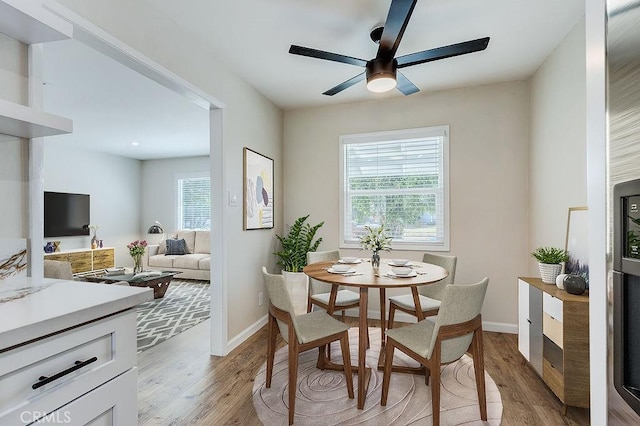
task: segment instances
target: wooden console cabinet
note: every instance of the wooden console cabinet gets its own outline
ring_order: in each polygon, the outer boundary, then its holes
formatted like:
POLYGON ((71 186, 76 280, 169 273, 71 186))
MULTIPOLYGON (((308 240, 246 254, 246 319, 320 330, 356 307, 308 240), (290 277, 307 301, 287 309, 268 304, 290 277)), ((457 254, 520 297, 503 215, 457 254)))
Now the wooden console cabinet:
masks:
POLYGON ((81 249, 45 254, 44 257, 47 260, 57 260, 70 262, 72 267, 73 274, 88 272, 95 270, 110 268, 115 267, 115 249, 110 247, 106 248, 90 249, 81 249))
POLYGON ((519 328, 518 339, 518 348, 525 358, 564 405, 564 415, 568 405, 585 408, 589 407, 590 391, 589 366, 589 299, 587 294, 578 296, 569 294, 553 285, 542 283, 541 279, 519 277, 518 284, 519 328))

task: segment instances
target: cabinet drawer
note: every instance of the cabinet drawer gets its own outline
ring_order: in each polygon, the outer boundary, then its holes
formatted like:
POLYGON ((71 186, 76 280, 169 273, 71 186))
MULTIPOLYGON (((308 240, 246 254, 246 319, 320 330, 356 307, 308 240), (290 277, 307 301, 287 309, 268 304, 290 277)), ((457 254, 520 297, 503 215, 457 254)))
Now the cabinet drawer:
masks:
POLYGON ((73 273, 87 272, 92 270, 92 253, 88 251, 86 252, 75 252, 69 254, 69 262, 71 262, 72 268, 73 273))
POLYGON ((106 249, 104 250, 98 250, 94 251, 93 256, 93 268, 94 270, 98 269, 102 269, 111 268, 115 266, 114 259, 114 249, 106 249))
POLYGON ((103 385, 36 421, 34 425, 49 424, 67 424, 73 426, 82 426, 86 425, 97 426, 102 425, 106 426, 129 425, 137 425, 137 370, 134 368, 103 385))
POLYGON ((548 359, 543 359, 543 379, 545 382, 558 398, 564 403, 565 399, 564 384, 564 379, 563 374, 554 368, 547 360, 548 359))
POLYGON ((136 361, 136 312, 134 308, 124 312, 14 349, 0 354, 0 424, 20 425, 25 424, 20 415, 27 409, 34 412, 50 413, 72 400, 88 392, 133 367, 136 361), (95 356, 96 360, 71 372, 77 361, 92 360, 95 356), (46 384, 39 386, 43 381, 43 377, 58 378, 46 384))
POLYGON ((543 316, 543 334, 551 340, 558 346, 562 349, 564 347, 563 340, 563 327, 562 323, 554 318, 550 315, 544 311, 543 316))
POLYGON ((69 261, 69 256, 66 252, 65 254, 46 254, 44 258, 46 259, 44 260, 66 261, 69 261))
POLYGON ((562 323, 563 321, 563 302, 559 299, 552 296, 547 293, 543 293, 543 311, 548 314, 555 319, 562 323))

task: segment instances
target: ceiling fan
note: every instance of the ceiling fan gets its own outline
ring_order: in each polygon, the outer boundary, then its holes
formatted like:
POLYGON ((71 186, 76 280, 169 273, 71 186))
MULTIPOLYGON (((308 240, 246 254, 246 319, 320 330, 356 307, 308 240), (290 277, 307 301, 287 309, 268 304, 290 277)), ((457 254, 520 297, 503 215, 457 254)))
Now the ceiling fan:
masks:
POLYGON ((419 64, 484 50, 488 45, 490 38, 486 37, 422 51, 401 56, 396 58, 395 55, 414 8, 418 0, 392 0, 386 21, 383 26, 377 27, 372 30, 370 35, 373 41, 380 44, 375 58, 367 60, 295 45, 291 45, 288 53, 365 67, 365 71, 326 91, 324 95, 332 96, 350 87, 366 78, 368 91, 377 92, 387 92, 395 87, 406 96, 420 91, 399 69, 419 64))

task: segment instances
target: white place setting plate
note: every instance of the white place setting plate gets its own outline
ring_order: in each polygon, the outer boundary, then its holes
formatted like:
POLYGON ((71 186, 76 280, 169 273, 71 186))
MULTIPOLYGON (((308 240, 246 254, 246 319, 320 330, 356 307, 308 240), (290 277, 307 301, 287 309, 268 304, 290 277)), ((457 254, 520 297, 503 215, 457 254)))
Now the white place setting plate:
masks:
POLYGON ((343 274, 341 275, 348 274, 353 274, 357 271, 355 269, 351 268, 346 271, 337 271, 332 268, 328 268, 327 271, 327 272, 335 274, 343 274))
POLYGON ((342 258, 337 262, 344 264, 358 264, 362 262, 362 260, 358 258, 350 258, 346 257, 348 258, 342 258))
POLYGON ((417 272, 414 270, 412 270, 409 274, 403 275, 399 275, 392 272, 391 271, 385 274, 387 276, 393 278, 410 278, 415 277, 417 276, 417 272))
POLYGON ((399 266, 404 266, 408 267, 413 266, 411 262, 404 263, 400 264, 396 263, 392 260, 388 262, 388 265, 392 266, 396 266, 401 267, 399 266))

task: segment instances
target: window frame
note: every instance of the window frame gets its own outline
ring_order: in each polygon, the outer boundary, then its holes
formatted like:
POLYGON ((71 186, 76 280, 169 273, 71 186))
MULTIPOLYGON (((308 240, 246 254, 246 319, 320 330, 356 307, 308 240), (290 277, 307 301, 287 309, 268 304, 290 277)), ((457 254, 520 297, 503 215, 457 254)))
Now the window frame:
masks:
MULTIPOLYGON (((182 202, 181 185, 179 181, 189 179, 201 179, 205 178, 209 179, 210 191, 210 197, 211 195, 211 177, 209 172, 204 171, 200 172, 175 173, 175 211, 176 229, 187 229, 182 227, 183 217, 182 206, 182 202)), ((211 224, 211 210, 209 219, 211 224)), ((202 228, 198 228, 197 230, 202 230, 202 228)), ((195 228, 188 230, 196 230, 195 228)), ((208 231, 211 227, 210 224, 208 231)))
POLYGON ((426 138, 435 136, 443 138, 442 155, 442 164, 443 188, 442 192, 443 206, 443 242, 435 244, 425 241, 417 243, 399 242, 392 241, 392 246, 395 250, 418 251, 439 251, 446 252, 450 251, 450 187, 449 164, 449 125, 427 127, 386 131, 359 134, 339 135, 339 167, 340 171, 339 186, 339 205, 340 209, 339 218, 339 247, 347 249, 361 249, 358 243, 345 241, 345 223, 347 202, 346 197, 346 182, 345 145, 364 143, 385 142, 426 138))

